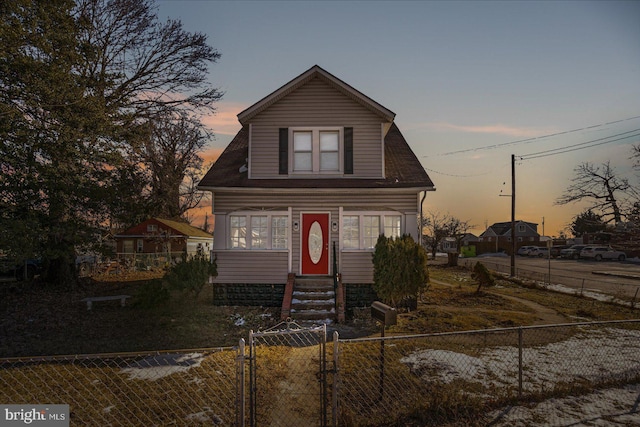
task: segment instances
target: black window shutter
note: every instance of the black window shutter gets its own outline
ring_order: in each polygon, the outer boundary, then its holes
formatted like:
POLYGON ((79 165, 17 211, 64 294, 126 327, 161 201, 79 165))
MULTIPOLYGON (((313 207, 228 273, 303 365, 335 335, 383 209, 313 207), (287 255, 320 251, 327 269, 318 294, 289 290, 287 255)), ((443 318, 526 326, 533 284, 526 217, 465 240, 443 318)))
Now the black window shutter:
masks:
POLYGON ((344 130, 344 174, 353 174, 353 127, 345 127, 344 130))
POLYGON ((288 174, 288 128, 280 128, 279 131, 279 174, 288 174))

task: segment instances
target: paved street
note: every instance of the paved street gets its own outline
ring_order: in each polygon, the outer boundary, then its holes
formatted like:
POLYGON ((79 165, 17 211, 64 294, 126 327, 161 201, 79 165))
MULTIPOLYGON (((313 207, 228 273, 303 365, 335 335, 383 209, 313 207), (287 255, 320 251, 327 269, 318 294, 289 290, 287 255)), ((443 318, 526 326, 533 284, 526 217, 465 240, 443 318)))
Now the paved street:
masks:
MULTIPOLYGON (((609 261, 595 261, 533 258, 516 256, 516 272, 518 276, 531 277, 544 282, 549 282, 548 277, 551 273, 551 284, 560 284, 573 289, 579 290, 600 292, 619 297, 633 298, 640 287, 640 263, 609 261)), ((510 257, 477 257, 476 258, 460 259, 460 264, 467 263, 472 266, 475 262, 480 261, 491 269, 508 273, 510 269, 510 257)), ((640 292, 638 292, 637 298, 640 299, 640 292)))

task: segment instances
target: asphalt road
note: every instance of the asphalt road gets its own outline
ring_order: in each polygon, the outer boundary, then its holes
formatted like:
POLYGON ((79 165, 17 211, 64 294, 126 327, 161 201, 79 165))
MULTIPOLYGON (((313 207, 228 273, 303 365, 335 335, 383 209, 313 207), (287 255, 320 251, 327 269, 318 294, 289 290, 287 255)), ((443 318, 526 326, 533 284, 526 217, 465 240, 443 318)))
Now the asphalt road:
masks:
MULTIPOLYGON (((640 263, 611 261, 574 260, 535 258, 516 256, 515 260, 516 276, 527 277, 546 283, 557 284, 580 291, 593 291, 618 297, 631 298, 636 297, 636 301, 640 301, 640 263), (549 272, 551 279, 549 283, 549 272)), ((506 273, 510 273, 510 257, 477 257, 475 258, 460 258, 460 264, 467 263, 472 266, 479 260, 490 269, 506 273)))

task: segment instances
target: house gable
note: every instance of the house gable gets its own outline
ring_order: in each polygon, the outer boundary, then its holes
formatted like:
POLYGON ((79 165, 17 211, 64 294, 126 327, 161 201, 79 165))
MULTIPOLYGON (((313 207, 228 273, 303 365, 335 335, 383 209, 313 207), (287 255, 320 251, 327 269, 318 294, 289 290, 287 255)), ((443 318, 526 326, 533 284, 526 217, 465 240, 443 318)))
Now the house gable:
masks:
POLYGON ((383 139, 391 124, 392 117, 384 116, 343 93, 318 74, 313 74, 308 80, 272 103, 253 116, 249 122, 249 157, 248 169, 249 177, 253 179, 275 178, 286 179, 295 175, 296 178, 326 178, 331 177, 354 178, 383 178, 384 172, 383 139), (320 135, 322 134, 336 134, 337 153, 336 169, 323 170, 320 161, 320 135), (295 142, 296 137, 307 133, 312 141, 313 167, 309 170, 299 170, 296 165, 295 142))
POLYGON ((316 65, 308 70, 238 114, 238 119, 242 125, 248 124, 255 116, 313 79, 319 79, 330 85, 343 94, 368 109, 377 114, 387 122, 392 122, 395 116, 394 113, 320 67, 316 65))

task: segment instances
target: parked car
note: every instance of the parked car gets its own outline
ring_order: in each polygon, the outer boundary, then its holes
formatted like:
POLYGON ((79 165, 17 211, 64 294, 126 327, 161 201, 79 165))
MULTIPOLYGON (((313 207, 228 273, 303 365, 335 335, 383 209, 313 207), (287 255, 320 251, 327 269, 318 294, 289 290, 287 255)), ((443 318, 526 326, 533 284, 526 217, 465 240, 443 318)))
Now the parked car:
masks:
POLYGON ((569 248, 560 250, 560 257, 570 259, 576 259, 580 258, 580 251, 588 245, 574 245, 569 248))
POLYGON ((535 246, 523 246, 518 249, 517 254, 521 256, 527 256, 530 250, 534 249, 537 247, 535 246))
POLYGON ((551 257, 556 258, 560 256, 562 250, 570 248, 570 245, 558 245, 556 246, 552 246, 550 252, 551 257))
POLYGON ((537 257, 541 258, 550 256, 549 255, 549 249, 546 247, 534 247, 536 248, 532 249, 528 252, 528 256, 531 257, 537 257))
POLYGON ((32 280, 35 276, 41 272, 41 261, 38 259, 28 259, 23 262, 18 262, 11 258, 4 256, 0 257, 0 279, 5 280, 32 280))
POLYGON ((580 256, 581 258, 590 259, 595 259, 596 261, 600 261, 605 259, 614 260, 624 261, 626 259, 626 255, 623 251, 618 251, 608 246, 587 246, 581 251, 580 256))

